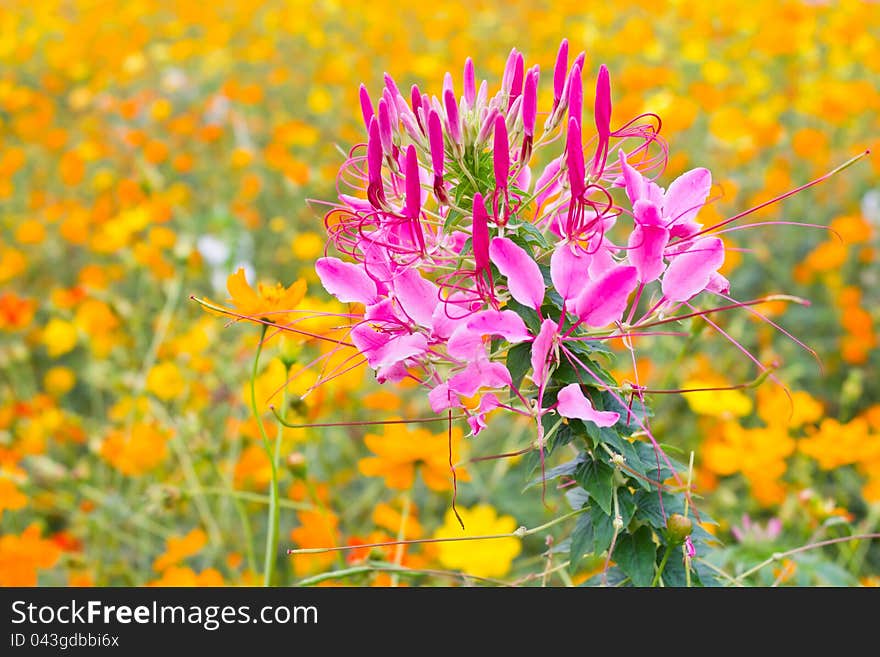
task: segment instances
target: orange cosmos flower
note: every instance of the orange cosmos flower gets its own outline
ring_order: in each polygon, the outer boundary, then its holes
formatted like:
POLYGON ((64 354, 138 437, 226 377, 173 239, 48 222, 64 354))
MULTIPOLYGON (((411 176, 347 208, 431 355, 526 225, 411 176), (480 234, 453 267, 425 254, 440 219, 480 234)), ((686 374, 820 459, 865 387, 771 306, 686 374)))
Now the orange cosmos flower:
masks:
MULTIPOLYGON (((365 438, 366 445, 377 455, 361 459, 358 464, 361 473, 368 476, 382 476, 389 488, 408 489, 414 484, 417 465, 427 487, 435 491, 445 491, 454 488, 449 463, 449 440, 446 432, 433 435, 426 429, 410 429, 404 424, 388 425, 383 436, 368 434, 365 438)), ((454 427, 452 431, 452 462, 456 463, 463 434, 460 428, 454 427)), ((456 475, 459 480, 469 480, 468 473, 462 468, 456 468, 456 475)))

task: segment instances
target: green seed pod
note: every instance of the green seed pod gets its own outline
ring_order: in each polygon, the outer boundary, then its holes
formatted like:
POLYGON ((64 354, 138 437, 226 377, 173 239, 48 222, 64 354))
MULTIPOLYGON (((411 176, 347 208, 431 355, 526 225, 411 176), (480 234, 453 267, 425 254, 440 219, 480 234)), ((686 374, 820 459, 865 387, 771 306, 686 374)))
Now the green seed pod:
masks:
POLYGON ((687 536, 691 535, 693 528, 693 523, 690 519, 681 514, 676 513, 671 515, 667 518, 667 535, 670 540, 677 544, 683 542, 687 536))

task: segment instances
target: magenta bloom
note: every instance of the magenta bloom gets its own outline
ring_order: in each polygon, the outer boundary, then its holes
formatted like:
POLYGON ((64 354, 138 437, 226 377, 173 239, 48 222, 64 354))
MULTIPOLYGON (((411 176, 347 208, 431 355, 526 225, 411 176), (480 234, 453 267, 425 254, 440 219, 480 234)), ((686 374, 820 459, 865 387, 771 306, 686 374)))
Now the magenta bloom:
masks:
POLYGON ((349 339, 382 382, 411 378, 424 387, 435 412, 456 408, 467 416, 474 434, 485 428, 485 414, 498 408, 534 418, 543 437, 542 417, 551 414, 607 428, 627 419, 600 406, 603 391, 623 406, 627 401, 588 365, 591 346, 610 338, 652 335, 645 327, 664 323, 682 305, 699 314, 692 304, 700 294, 726 296, 730 286, 718 272, 725 259, 725 242, 698 222, 699 210, 708 200, 712 178, 708 170, 697 167, 662 188, 654 178, 666 163, 666 149, 653 114, 632 118, 613 129, 610 73, 604 65, 599 67, 592 120, 584 116, 582 75, 587 57, 581 51, 568 68, 568 41, 561 42, 552 77, 553 105, 547 108, 543 134, 538 134, 539 69, 515 49, 510 52, 498 92, 490 97, 488 81, 477 79, 473 60, 465 60, 461 98, 456 95, 451 73, 433 95, 413 86, 405 100, 390 75, 375 106, 363 86, 359 98, 368 136, 343 165, 338 202, 331 204, 326 221, 331 244, 342 257, 321 258, 315 267, 325 289, 343 303, 356 304, 349 339), (560 387, 553 374, 564 365, 584 374, 581 381, 560 387), (534 148, 550 149, 544 169, 533 176, 529 163, 534 148), (507 366, 514 347, 522 354, 516 382, 507 366))

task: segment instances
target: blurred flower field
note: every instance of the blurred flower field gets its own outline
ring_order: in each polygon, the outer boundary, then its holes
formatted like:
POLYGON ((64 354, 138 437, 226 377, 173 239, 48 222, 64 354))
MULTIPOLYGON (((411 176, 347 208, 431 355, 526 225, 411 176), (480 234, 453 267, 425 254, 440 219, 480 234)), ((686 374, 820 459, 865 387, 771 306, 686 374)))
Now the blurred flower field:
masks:
POLYGON ((670 148, 664 182, 698 166, 713 171, 712 200, 699 213, 708 226, 813 180, 868 149, 875 153, 811 188, 748 216, 749 228, 722 234, 728 256, 721 270, 741 300, 775 296, 756 307, 784 331, 747 312, 713 316, 713 321, 773 373, 764 377, 744 353, 699 317, 684 325, 688 339, 643 338, 635 364, 621 339, 610 368, 616 380, 689 393, 650 395, 653 431, 668 452, 687 465, 692 453, 691 489, 715 548, 697 556, 725 585, 874 586, 880 584, 880 542, 845 539, 880 532, 880 251, 880 11, 876 2, 478 2, 463 3, 221 2, 11 0, 0 14, 0 586, 237 585, 568 585, 589 582, 608 565, 602 554, 572 561, 567 499, 548 478, 543 497, 539 464, 530 454, 488 459, 521 450, 535 429, 525 418, 489 413, 486 430, 473 437, 466 422, 402 422, 434 417, 425 394, 414 385, 379 384, 367 366, 347 367, 348 351, 329 352, 321 336, 337 336, 334 315, 348 310, 325 292, 314 270, 327 242, 321 200, 337 197, 337 173, 353 145, 366 142, 357 87, 380 92, 386 71, 401 85, 439 94, 448 70, 458 86, 467 56, 496 89, 512 47, 540 66, 539 107, 553 105, 551 74, 561 38, 585 53, 586 81, 605 63, 612 73, 615 117, 657 113, 670 148), (249 316, 316 310, 295 334, 269 332, 211 311, 215 303, 249 316), (266 555, 276 510, 279 550, 266 555), (338 375, 313 388, 328 367, 338 375))

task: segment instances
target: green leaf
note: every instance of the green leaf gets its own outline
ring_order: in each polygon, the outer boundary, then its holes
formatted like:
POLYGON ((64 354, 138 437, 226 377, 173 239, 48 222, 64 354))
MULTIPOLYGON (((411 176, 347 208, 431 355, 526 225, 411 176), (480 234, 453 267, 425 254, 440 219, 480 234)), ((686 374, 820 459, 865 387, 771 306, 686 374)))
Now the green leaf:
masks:
POLYGON ((621 570, 629 576, 635 586, 642 587, 649 586, 653 578, 656 555, 656 546, 652 539, 652 533, 650 529, 642 526, 634 534, 625 534, 619 537, 612 557, 621 570))
POLYGON ((533 335, 537 335, 540 331, 541 321, 536 311, 532 308, 527 307, 512 299, 507 301, 506 308, 515 312, 523 320, 527 327, 533 335))
POLYGON ((687 577, 680 546, 673 548, 662 575, 662 580, 665 587, 687 587, 687 577))
MULTIPOLYGON (((645 474, 649 476, 656 481, 663 481, 674 473, 666 463, 662 455, 657 452, 652 444, 641 441, 636 441, 632 443, 638 453, 639 457, 646 467, 645 474), (659 459, 659 469, 657 467, 659 459)), ((676 464, 675 460, 669 459, 674 464, 676 464)))
MULTIPOLYGON (((612 362, 616 360, 617 354, 604 344, 597 340, 568 340, 566 343, 566 348, 578 355, 579 358, 586 357, 588 358, 594 354, 600 354, 606 357, 612 362)), ((603 378, 607 376, 610 384, 615 384, 616 382, 610 373, 609 373, 600 365, 593 363, 600 371, 595 372, 603 378)), ((580 337, 576 332, 573 337, 580 337)))
POLYGON ((593 505, 590 509, 590 515, 593 528, 593 550, 596 555, 602 554, 610 547, 614 533, 612 518, 597 506, 593 505))
POLYGON ((618 507, 624 528, 628 525, 635 514, 636 508, 635 494, 625 486, 618 488, 618 507))
MULTIPOLYGON (((601 441, 606 443, 613 451, 623 456, 627 467, 646 477, 646 467, 639 456, 637 449, 627 438, 620 436, 609 428, 607 431, 600 434, 601 441)), ((631 478, 640 486, 647 490, 651 490, 651 484, 643 478, 632 476, 631 478)), ((629 477, 633 474, 625 472, 629 477)))
MULTIPOLYGON (((576 456, 576 458, 546 470, 543 481, 550 481, 566 475, 573 475, 578 466, 582 463, 584 459, 583 455, 576 456)), ((538 477, 530 482, 526 487, 526 489, 534 487, 542 484, 542 478, 538 477)))
POLYGON ((580 510, 589 503, 589 494, 580 487, 573 487, 565 491, 565 498, 572 510, 580 510))
POLYGON ((611 515, 613 486, 612 481, 614 470, 603 462, 590 458, 578 466, 574 474, 576 481, 584 488, 607 515, 611 515))
POLYGON ((606 585, 609 587, 618 587, 623 585, 629 578, 621 569, 615 566, 609 569, 604 575, 601 571, 580 585, 584 587, 593 586, 601 586, 606 585))
POLYGON ((518 389, 525 375, 531 367, 530 359, 531 357, 531 343, 525 342, 513 346, 508 351, 506 365, 511 375, 513 387, 518 389))
POLYGON ((527 221, 517 223, 511 222, 507 226, 526 242, 538 246, 543 249, 549 249, 550 247, 543 233, 533 224, 527 221))
POLYGON ((571 535, 569 572, 574 573, 577 569, 580 562, 587 550, 592 548, 593 542, 593 527, 591 518, 588 513, 583 513, 578 518, 571 535))
POLYGON ((652 526, 659 529, 665 529, 666 523, 664 512, 666 517, 672 514, 684 512, 684 500, 682 495, 671 495, 666 493, 662 493, 662 509, 659 495, 656 491, 647 491, 641 490, 634 496, 637 507, 635 517, 648 523, 652 526))

